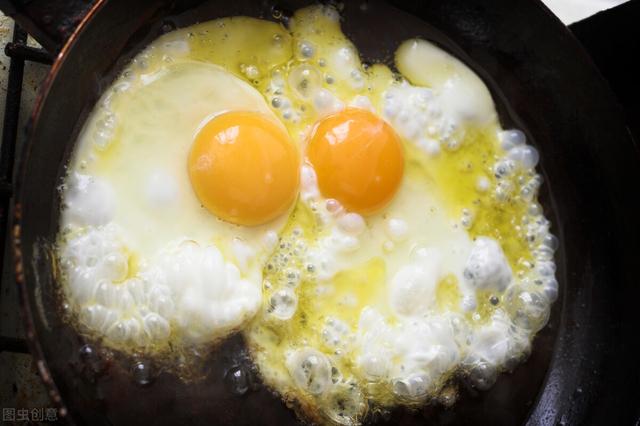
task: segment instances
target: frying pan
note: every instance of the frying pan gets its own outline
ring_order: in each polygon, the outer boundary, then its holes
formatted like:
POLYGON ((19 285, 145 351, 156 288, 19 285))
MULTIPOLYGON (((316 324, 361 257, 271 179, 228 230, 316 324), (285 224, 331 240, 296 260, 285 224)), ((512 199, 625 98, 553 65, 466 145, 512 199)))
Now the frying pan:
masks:
MULTIPOLYGON (((343 28, 367 61, 390 62, 392 53, 402 39, 419 36, 439 43, 474 69, 491 89, 504 127, 521 127, 541 152, 541 171, 545 179, 540 198, 561 242, 556 259, 561 291, 549 323, 536 337, 533 351, 527 362, 501 378, 487 393, 462 385, 460 399, 451 410, 432 403, 415 413, 398 408, 388 416, 372 419, 382 424, 532 424, 632 424, 638 413, 638 312, 637 269, 640 211, 632 201, 638 194, 640 157, 626 127, 620 107, 590 60, 568 30, 537 0, 449 0, 445 1, 361 1, 344 3, 343 28)), ((103 425, 143 422, 151 424, 296 424, 295 414, 258 382, 239 336, 231 337, 202 364, 201 379, 186 384, 142 356, 132 357, 107 350, 79 335, 63 321, 64 309, 56 296, 55 259, 48 248, 57 233, 60 202, 57 189, 80 127, 95 102, 126 62, 162 32, 217 17, 243 15, 273 19, 273 8, 278 8, 286 21, 287 13, 311 2, 302 0, 264 1, 236 0, 232 2, 187 0, 100 0, 92 4, 85 1, 3 0, 0 5, 51 50, 60 52, 44 84, 30 121, 28 142, 20 154, 16 177, 17 189, 12 211, 15 270, 30 347, 61 418, 70 422, 103 425), (229 392, 230 372, 241 371, 245 386, 239 392, 229 392)))

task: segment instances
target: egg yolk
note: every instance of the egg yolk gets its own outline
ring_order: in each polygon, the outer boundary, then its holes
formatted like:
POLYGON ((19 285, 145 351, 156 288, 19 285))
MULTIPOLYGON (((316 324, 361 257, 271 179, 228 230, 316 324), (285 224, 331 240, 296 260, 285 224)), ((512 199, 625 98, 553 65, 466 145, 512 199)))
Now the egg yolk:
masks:
POLYGON ((320 190, 325 197, 336 199, 348 210, 365 215, 375 213, 390 202, 397 190, 402 179, 404 167, 403 152, 401 141, 390 125, 372 113, 362 109, 349 108, 338 113, 326 117, 315 126, 307 147, 307 158, 315 170, 320 190))
POLYGON ((223 220, 241 225, 257 225, 266 223, 285 213, 296 199, 299 182, 299 155, 287 132, 276 123, 260 113, 250 112, 227 112, 215 117, 205 124, 197 134, 191 148, 188 159, 188 171, 192 186, 201 203, 211 212, 223 220))

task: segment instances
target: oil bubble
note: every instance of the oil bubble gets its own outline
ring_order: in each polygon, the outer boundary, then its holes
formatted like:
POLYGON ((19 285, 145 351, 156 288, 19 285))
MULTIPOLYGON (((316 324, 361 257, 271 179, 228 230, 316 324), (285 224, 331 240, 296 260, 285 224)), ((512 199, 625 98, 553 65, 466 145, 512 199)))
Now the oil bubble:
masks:
POLYGON ((280 320, 286 320, 292 318, 296 311, 298 302, 297 296, 291 288, 284 288, 277 291, 271 298, 269 304, 269 313, 280 320))
POLYGON ((104 359, 100 355, 95 347, 89 344, 84 344, 79 350, 79 355, 80 359, 85 365, 90 373, 98 374, 106 370, 107 365, 104 359))
POLYGON ((151 364, 147 361, 139 361, 134 364, 132 368, 132 377, 134 382, 138 385, 144 387, 148 386, 153 383, 154 379, 153 368, 151 364))
POLYGON ((470 384, 477 389, 482 391, 487 390, 494 384, 497 378, 497 370, 492 364, 482 361, 475 363, 469 372, 467 379, 470 384))
POLYGON ((228 390, 233 394, 238 396, 246 394, 250 388, 251 383, 250 374, 244 367, 239 365, 231 368, 226 372, 224 379, 225 385, 228 390))

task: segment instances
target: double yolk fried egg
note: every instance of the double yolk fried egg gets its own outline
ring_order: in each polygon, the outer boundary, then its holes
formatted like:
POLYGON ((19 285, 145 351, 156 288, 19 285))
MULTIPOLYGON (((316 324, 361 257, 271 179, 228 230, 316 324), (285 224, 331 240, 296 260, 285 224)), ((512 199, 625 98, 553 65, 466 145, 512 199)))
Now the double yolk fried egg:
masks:
POLYGON ((297 11, 285 27, 277 23, 245 17, 222 18, 165 34, 137 55, 101 98, 82 130, 62 188, 63 205, 58 243, 62 290, 78 329, 123 352, 143 351, 158 356, 180 347, 209 346, 240 330, 265 383, 297 406, 302 416, 321 423, 358 424, 371 412, 399 405, 414 406, 445 392, 455 375, 464 374, 480 388, 490 387, 499 371, 511 368, 527 355, 533 337, 546 323, 558 290, 553 253, 557 245, 536 199, 541 180, 535 169, 539 156, 521 131, 501 129, 490 92, 467 66, 426 40, 407 40, 396 49, 394 72, 384 64, 362 65, 356 48, 341 32, 338 12, 329 6, 314 6, 297 11))

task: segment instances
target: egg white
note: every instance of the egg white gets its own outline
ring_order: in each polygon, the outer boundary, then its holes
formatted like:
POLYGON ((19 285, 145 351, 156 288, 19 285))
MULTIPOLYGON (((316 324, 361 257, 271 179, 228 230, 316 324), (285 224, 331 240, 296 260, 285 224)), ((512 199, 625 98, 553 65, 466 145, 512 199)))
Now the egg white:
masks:
POLYGON ((356 46, 341 32, 339 13, 332 7, 314 6, 297 11, 287 26, 241 16, 206 22, 164 35, 142 52, 107 92, 85 126, 66 181, 60 254, 67 279, 65 291, 85 326, 116 344, 166 342, 177 337, 183 342, 212 342, 240 328, 265 383, 297 406, 305 418, 322 423, 359 424, 369 410, 383 410, 397 405, 418 406, 451 388, 449 379, 458 373, 483 390, 492 384, 498 372, 514 365, 529 353, 532 337, 548 321, 549 307, 559 293, 552 253, 558 247, 536 198, 541 181, 535 170, 539 156, 520 130, 502 130, 490 92, 479 77, 459 60, 426 40, 412 39, 400 45, 395 56, 397 74, 384 65, 362 66, 356 46), (312 166, 302 164, 300 198, 290 215, 264 227, 246 228, 224 224, 202 209, 189 186, 185 156, 198 127, 211 115, 228 110, 253 110, 278 118, 304 153, 307 136, 318 120, 347 107, 365 108, 389 123, 401 138, 405 152, 405 175, 393 200, 380 212, 364 217, 321 195, 312 166))
POLYGON ((128 347, 160 346, 170 340, 198 343, 217 340, 240 326, 256 312, 260 304, 263 261, 273 247, 286 216, 264 226, 247 228, 230 224, 218 219, 202 206, 193 191, 187 172, 187 158, 193 139, 202 125, 217 114, 234 110, 259 112, 277 119, 256 90, 219 66, 185 60, 169 64, 161 62, 124 75, 107 94, 82 131, 66 183, 61 225, 65 232, 61 240, 62 263, 68 279, 67 296, 80 312, 80 319, 90 330, 104 334, 111 343, 128 347))

